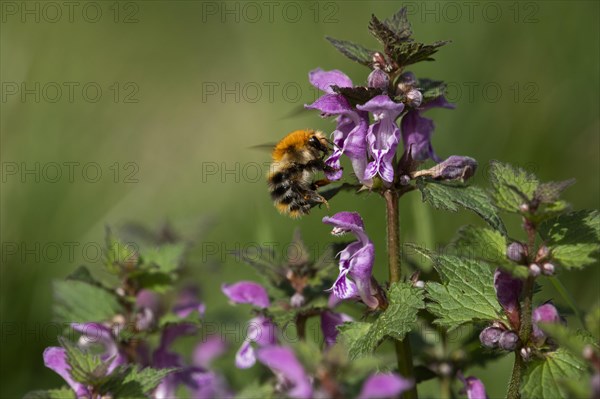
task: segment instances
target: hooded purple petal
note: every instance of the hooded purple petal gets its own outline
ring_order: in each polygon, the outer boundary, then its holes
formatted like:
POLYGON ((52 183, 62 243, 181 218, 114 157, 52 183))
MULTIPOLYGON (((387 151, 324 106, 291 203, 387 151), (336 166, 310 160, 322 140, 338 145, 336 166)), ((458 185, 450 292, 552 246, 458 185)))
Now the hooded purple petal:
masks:
POLYGON ((192 365, 208 369, 212 361, 226 352, 227 348, 227 344, 219 335, 213 335, 196 345, 192 357, 192 365))
POLYGON ((367 141, 369 145, 369 152, 374 160, 366 167, 365 178, 371 178, 378 174, 387 182, 392 182, 394 173, 392 163, 400 137, 400 131, 397 126, 395 121, 404 108, 404 104, 394 102, 386 95, 380 95, 373 98, 363 105, 357 105, 357 109, 372 113, 375 123, 369 126, 367 137, 367 141))
POLYGON ((324 71, 320 67, 309 72, 309 80, 312 85, 322 91, 329 93, 334 93, 330 86, 347 87, 352 87, 353 85, 352 81, 347 75, 342 72, 338 70, 324 71))
POLYGON ((196 287, 187 287, 180 292, 176 300, 176 302, 172 310, 179 317, 184 318, 191 314, 192 312, 197 311, 201 318, 204 314, 205 310, 205 306, 198 298, 198 291, 196 287))
POLYGON ((424 161, 430 158, 437 162, 441 161, 435 154, 430 140, 434 129, 434 124, 432 120, 421 116, 418 110, 411 110, 402 118, 401 125, 401 129, 405 152, 409 151, 413 160, 420 161, 424 161))
POLYGON ((249 368, 253 366, 256 362, 256 353, 250 341, 247 340, 243 342, 235 356, 235 364, 237 368, 244 369, 249 368))
POLYGON ((330 346, 335 344, 339 333, 337 327, 347 322, 352 321, 352 318, 346 314, 334 312, 329 310, 321 312, 321 330, 322 330, 326 346, 330 346))
POLYGON ((247 327, 247 335, 236 355, 236 366, 239 368, 248 368, 254 366, 256 359, 256 353, 254 348, 252 345, 253 342, 260 347, 273 345, 277 343, 276 327, 269 318, 262 316, 257 316, 249 321, 247 327))
POLYGON ((330 217, 327 216, 322 219, 323 223, 335 226, 334 227, 331 234, 338 236, 347 233, 353 233, 363 245, 370 242, 365 232, 364 223, 360 215, 356 212, 347 212, 339 212, 330 217))
POLYGON ((305 108, 310 109, 315 109, 320 111, 323 116, 339 115, 348 113, 353 112, 352 108, 344 96, 340 94, 325 94, 318 99, 310 105, 305 105, 305 108))
POLYGON ((508 314, 518 311, 519 307, 519 299, 522 289, 523 284, 522 280, 513 277, 511 274, 500 269, 496 269, 494 276, 494 286, 498 301, 508 314))
POLYGON ((299 399, 307 399, 312 397, 312 388, 310 380, 303 367, 297 359, 294 353, 289 347, 270 346, 259 349, 257 357, 259 361, 271 369, 274 373, 282 378, 285 385, 289 386, 286 396, 299 399))
POLYGON ((483 385, 482 381, 472 376, 470 376, 465 378, 459 375, 459 379, 461 379, 464 385, 464 391, 466 394, 468 399, 488 399, 484 384, 483 385))
POLYGON ((214 372, 201 370, 193 370, 190 374, 191 398, 196 399, 210 399, 214 398, 225 399, 233 398, 234 396, 227 386, 227 385, 222 377, 214 372))
POLYGON ((249 281, 243 281, 229 285, 223 283, 222 288, 222 292, 233 302, 239 304, 251 304, 257 307, 266 308, 270 306, 270 301, 266 290, 260 284, 249 281))
POLYGON ((45 366, 51 369, 62 377, 76 394, 77 397, 86 397, 91 394, 85 386, 72 378, 70 372, 70 367, 67 362, 67 357, 65 349, 61 347, 49 347, 44 350, 43 357, 45 366))
POLYGON ((136 307, 138 311, 136 315, 136 328, 141 331, 147 330, 152 327, 158 318, 161 312, 161 302, 160 297, 156 292, 144 289, 139 291, 136 297, 136 307))
POLYGON ((400 396, 404 392, 410 389, 414 385, 412 381, 405 379, 394 373, 387 374, 376 374, 371 376, 364 382, 358 398, 361 399, 393 398, 400 396))

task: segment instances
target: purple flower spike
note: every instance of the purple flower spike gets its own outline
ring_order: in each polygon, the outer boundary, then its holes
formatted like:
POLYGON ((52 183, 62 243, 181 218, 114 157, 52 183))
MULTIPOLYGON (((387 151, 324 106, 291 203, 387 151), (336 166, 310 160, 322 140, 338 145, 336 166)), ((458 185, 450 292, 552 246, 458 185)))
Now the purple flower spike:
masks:
POLYGON ((331 234, 338 235, 350 232, 356 236, 358 240, 348 245, 345 249, 340 252, 339 275, 331 289, 338 298, 343 299, 349 299, 358 295, 367 306, 375 309, 378 305, 378 301, 374 296, 375 290, 371 283, 371 277, 374 260, 374 246, 367 236, 364 230, 364 224, 359 214, 354 212, 341 212, 331 217, 324 217, 322 222, 335 226, 331 234))
POLYGON ((331 346, 335 344, 339 333, 337 327, 347 322, 352 321, 352 318, 346 314, 334 312, 329 310, 326 310, 321 313, 321 327, 323 334, 326 346, 331 346))
POLYGON ((67 362, 67 357, 65 349, 61 347, 47 347, 43 353, 44 365, 60 375, 75 393, 77 397, 87 397, 91 394, 85 386, 72 378, 70 373, 71 369, 67 362))
POLYGON ((173 312, 179 317, 184 318, 191 314, 192 312, 197 311, 201 318, 204 314, 205 310, 205 306, 198 298, 198 291, 196 287, 186 287, 183 291, 179 293, 175 304, 173 308, 173 312))
POLYGON ((251 304, 260 308, 266 308, 270 306, 270 301, 267 292, 261 284, 249 281, 243 281, 229 285, 223 283, 222 288, 222 292, 233 302, 239 304, 251 304))
POLYGON ((394 176, 394 172, 392 162, 400 137, 400 130, 396 124, 395 120, 404 109, 404 104, 394 102, 386 95, 380 95, 373 98, 363 105, 357 105, 357 109, 372 113, 375 121, 368 129, 367 137, 367 141, 369 145, 369 152, 374 160, 368 164, 365 173, 365 178, 373 178, 378 173, 385 182, 392 183, 394 176))
POLYGON ((391 398, 398 397, 404 392, 413 387, 413 381, 405 379, 394 373, 388 374, 378 374, 370 376, 364 383, 358 398, 363 399, 391 398))
POLYGON ((545 340, 546 336, 544 332, 538 327, 537 323, 557 323, 561 322, 560 316, 557 310, 554 305, 550 303, 545 304, 534 309, 532 314, 533 330, 532 334, 534 339, 538 344, 542 344, 545 340))
POLYGON ((331 86, 346 87, 352 87, 353 85, 352 81, 347 75, 342 72, 338 70, 324 71, 320 67, 309 72, 309 80, 312 85, 320 90, 330 94, 333 93, 331 86))
POLYGON ((464 393, 466 393, 468 399, 488 399, 484 384, 483 385, 482 381, 472 376, 466 377, 466 378, 461 374, 457 375, 464 385, 464 393))
POLYGON ((300 399, 306 399, 311 398, 313 393, 311 383, 308 376, 292 350, 286 347, 271 346, 262 348, 258 352, 258 360, 269 368, 281 379, 284 386, 289 386, 287 393, 288 397, 300 399))

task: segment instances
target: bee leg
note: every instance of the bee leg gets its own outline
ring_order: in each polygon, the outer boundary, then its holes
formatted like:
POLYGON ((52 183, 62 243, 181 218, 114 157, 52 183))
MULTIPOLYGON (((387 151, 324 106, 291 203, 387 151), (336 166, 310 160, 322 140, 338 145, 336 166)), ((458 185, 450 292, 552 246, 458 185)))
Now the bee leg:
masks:
POLYGON ((321 180, 314 181, 312 184, 312 188, 315 190, 320 187, 326 186, 327 185, 331 183, 331 181, 327 179, 319 179, 321 180))
POLYGON ((326 199, 320 195, 315 191, 310 190, 312 191, 307 191, 307 192, 304 197, 306 201, 314 206, 314 205, 318 205, 325 204, 328 209, 329 209, 329 205, 326 199))

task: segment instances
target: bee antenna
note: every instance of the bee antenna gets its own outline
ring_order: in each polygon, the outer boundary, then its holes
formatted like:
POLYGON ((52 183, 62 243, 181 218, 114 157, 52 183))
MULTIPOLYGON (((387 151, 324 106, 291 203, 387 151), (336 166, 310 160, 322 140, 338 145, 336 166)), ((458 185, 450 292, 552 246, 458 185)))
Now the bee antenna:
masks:
POLYGON ((340 149, 340 150, 342 149, 338 146, 331 140, 327 138, 324 139, 328 142, 328 143, 334 147, 340 149))

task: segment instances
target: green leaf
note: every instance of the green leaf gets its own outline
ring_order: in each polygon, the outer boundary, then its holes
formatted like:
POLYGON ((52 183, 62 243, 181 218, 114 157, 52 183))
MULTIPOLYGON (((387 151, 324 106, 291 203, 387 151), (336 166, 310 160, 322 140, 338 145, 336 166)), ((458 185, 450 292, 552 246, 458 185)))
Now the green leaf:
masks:
POLYGON ((493 276, 488 264, 470 259, 464 259, 454 256, 438 256, 426 251, 421 251, 424 255, 430 257, 434 262, 434 266, 440 275, 441 283, 430 282, 426 283, 426 296, 431 301, 427 305, 427 309, 437 317, 434 323, 448 329, 452 330, 465 323, 499 320, 504 317, 500 306, 497 300, 493 284, 493 276))
POLYGON ((597 263, 598 256, 600 235, 600 213, 596 210, 581 210, 556 217, 541 224, 539 228, 539 234, 544 239, 546 244, 551 250, 552 258, 557 261, 560 265, 568 269, 573 268, 580 268, 597 263))
POLYGON ((159 319, 158 324, 158 328, 161 329, 169 325, 178 324, 191 324, 196 326, 200 326, 202 322, 201 317, 197 311, 193 311, 185 317, 183 318, 174 313, 169 312, 164 315, 159 319))
POLYGON ((398 11, 391 17, 386 19, 383 23, 395 34, 396 38, 400 41, 408 40, 412 35, 412 28, 407 16, 407 7, 403 7, 398 11))
POLYGON ((138 248, 136 244, 132 243, 124 243, 111 233, 111 231, 107 229, 106 243, 107 249, 105 259, 105 264, 108 271, 114 274, 118 274, 125 270, 133 270, 138 263, 138 248))
POLYGON ((548 182, 539 184, 534 193, 534 199, 542 203, 552 203, 558 201, 562 192, 571 185, 575 183, 575 179, 570 179, 565 181, 553 182, 548 182))
POLYGON ((82 281, 70 280, 64 281, 57 281, 53 283, 54 302, 54 313, 59 321, 70 323, 75 322, 97 322, 109 320, 116 314, 122 313, 122 308, 115 295, 103 288, 88 284, 82 281))
POLYGON ((181 243, 175 244, 165 244, 158 247, 146 250, 141 256, 141 260, 144 265, 154 266, 159 272, 166 273, 171 273, 177 270, 177 269, 181 263, 184 252, 186 248, 185 244, 181 243))
POLYGON ((493 187, 492 196, 496 206, 505 211, 509 212, 520 213, 520 205, 531 201, 539 184, 537 178, 533 175, 520 168, 515 168, 507 164, 501 163, 497 161, 492 161, 490 168, 490 179, 493 187))
POLYGON ((583 361, 584 361, 583 354, 584 346, 591 345, 598 347, 598 344, 593 336, 588 332, 584 330, 574 330, 560 323, 538 323, 538 327, 544 331, 549 336, 561 347, 571 352, 576 357, 583 361))
POLYGON ((363 65, 368 66, 373 62, 373 55, 376 51, 368 49, 358 44, 348 41, 335 39, 331 37, 326 37, 327 40, 339 51, 347 57, 353 61, 357 62, 363 65))
POLYGON ((126 365, 117 367, 113 372, 108 380, 102 384, 99 388, 100 393, 105 394, 109 393, 114 397, 122 399, 129 398, 138 398, 143 397, 148 394, 168 375, 178 370, 177 368, 155 369, 148 367, 141 369, 136 365, 126 365))
POLYGON ((80 266, 73 272, 66 277, 67 280, 71 280, 84 282, 88 284, 97 286, 101 286, 101 283, 96 280, 92 275, 88 268, 84 265, 80 266))
POLYGON ((439 81, 428 79, 418 79, 418 89, 423 93, 423 97, 422 106, 433 100, 445 94, 446 89, 446 85, 443 81, 439 81))
POLYGON ((472 226, 463 226, 459 231, 457 238, 455 238, 451 245, 455 250, 457 255, 464 258, 479 259, 492 264, 509 272, 514 276, 522 279, 528 277, 529 273, 528 269, 509 260, 506 256, 506 250, 508 243, 506 237, 499 232, 491 229, 472 226))
POLYGON ((76 399, 76 396, 73 390, 68 387, 63 387, 59 389, 43 390, 39 390, 30 392, 24 395, 23 399, 76 399))
POLYGON ((557 351, 549 353, 542 359, 532 361, 528 366, 523 377, 521 388, 521 394, 523 399, 552 398, 566 398, 567 394, 561 384, 569 380, 576 381, 582 379, 586 366, 582 362, 569 352, 561 347, 557 351))
POLYGON ((484 219, 491 227, 506 235, 506 229, 496 210, 485 191, 477 187, 450 184, 419 178, 417 181, 417 186, 422 194, 423 201, 427 202, 436 208, 452 211, 456 211, 462 207, 470 210, 474 212, 484 219))
POLYGON ((341 87, 334 85, 330 87, 334 90, 333 91, 344 96, 352 106, 360 105, 364 104, 373 98, 381 94, 382 94, 382 90, 377 88, 363 87, 358 86, 356 87, 341 87))
POLYGON ((347 323, 340 327, 342 338, 348 345, 348 350, 351 358, 353 359, 371 354, 387 336, 400 341, 417 325, 417 312, 424 307, 423 290, 413 287, 407 283, 394 283, 390 288, 388 295, 389 306, 373 323, 357 322, 347 323))
POLYGON ((600 305, 595 305, 590 312, 586 315, 585 320, 585 325, 588 331, 598 340, 600 340, 600 305))
POLYGON ((70 367, 70 374, 74 380, 87 385, 94 385, 106 375, 110 362, 102 362, 99 356, 93 354, 87 351, 82 350, 73 343, 62 337, 59 337, 59 342, 66 352, 66 358, 67 362, 70 367))

